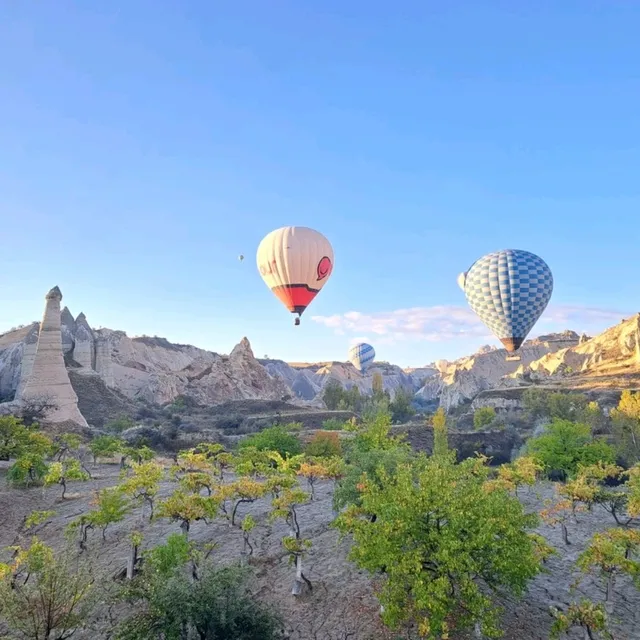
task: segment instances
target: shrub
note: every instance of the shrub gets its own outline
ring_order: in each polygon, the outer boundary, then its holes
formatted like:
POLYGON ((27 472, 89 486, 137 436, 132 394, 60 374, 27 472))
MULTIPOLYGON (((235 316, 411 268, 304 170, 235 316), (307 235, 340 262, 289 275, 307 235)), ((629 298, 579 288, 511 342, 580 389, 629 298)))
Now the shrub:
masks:
POLYGON ((328 433, 319 431, 314 435, 305 448, 305 453, 311 457, 334 457, 341 456, 342 450, 340 439, 337 433, 333 432, 328 433))
POLYGON ((389 410, 392 416, 392 421, 395 423, 401 423, 405 422, 414 415, 415 415, 416 411, 412 404, 414 394, 410 391, 401 388, 397 390, 393 400, 389 404, 389 410))
POLYGON ((494 408, 490 407, 482 407, 477 409, 474 413, 473 421, 475 430, 481 430, 489 425, 493 422, 496 417, 496 412, 494 408))
POLYGON ((325 431, 338 431, 343 430, 345 425, 344 421, 340 420, 336 418, 331 418, 324 421, 322 426, 325 431))
POLYGON ((530 439, 527 445, 527 451, 537 459, 544 467, 547 474, 555 472, 566 478, 574 476, 580 464, 585 465, 592 465, 598 462, 613 463, 615 459, 615 449, 601 439, 593 439, 591 431, 588 425, 555 418, 543 435, 530 439))
POLYGON ((300 440, 296 436, 289 433, 284 426, 273 426, 255 434, 253 434, 244 439, 237 445, 240 450, 249 447, 254 447, 259 451, 277 451, 282 457, 297 455, 302 453, 302 446, 300 440))

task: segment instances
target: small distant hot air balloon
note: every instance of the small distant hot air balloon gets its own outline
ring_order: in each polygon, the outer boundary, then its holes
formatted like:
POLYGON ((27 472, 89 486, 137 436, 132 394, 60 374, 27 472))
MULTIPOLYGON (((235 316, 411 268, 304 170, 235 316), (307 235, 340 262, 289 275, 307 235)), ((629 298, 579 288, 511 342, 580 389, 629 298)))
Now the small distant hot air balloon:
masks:
POLYGON ((553 289, 553 275, 547 264, 535 254, 521 250, 502 250, 484 256, 476 261, 466 273, 464 284, 464 292, 470 306, 485 324, 500 340, 508 352, 512 353, 518 350, 533 327, 544 311, 551 297, 553 289))
POLYGON ((320 233, 310 228, 290 226, 281 228, 273 231, 263 238, 257 250, 257 264, 259 272, 267 285, 291 313, 298 314, 294 325, 300 325, 300 316, 327 282, 333 270, 334 255, 330 242, 320 233))
POLYGON ((350 361, 358 371, 365 373, 369 367, 373 364, 375 357, 375 350, 370 344, 364 343, 359 343, 354 345, 350 348, 348 357, 350 361))
POLYGON ((241 263, 244 259, 244 255, 240 254, 238 257, 238 259, 241 263))
POLYGON ((457 283, 463 292, 465 288, 465 282, 467 274, 467 272, 463 272, 458 275, 457 279, 457 283))

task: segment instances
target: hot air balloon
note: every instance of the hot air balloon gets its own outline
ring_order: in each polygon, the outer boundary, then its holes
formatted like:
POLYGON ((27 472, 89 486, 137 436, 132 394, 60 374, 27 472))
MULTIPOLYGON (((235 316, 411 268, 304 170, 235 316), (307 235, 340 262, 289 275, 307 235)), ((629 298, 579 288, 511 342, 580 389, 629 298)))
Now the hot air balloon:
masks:
POLYGON ((551 297, 553 289, 553 275, 547 264, 535 254, 521 250, 502 250, 484 256, 476 261, 467 272, 464 284, 465 296, 470 306, 483 322, 500 340, 509 353, 517 351, 545 309, 551 297))
POLYGON ((465 287, 465 282, 467 274, 467 272, 463 272, 458 275, 457 279, 457 283, 460 288, 461 288, 463 292, 465 287))
POLYGON ((375 359, 375 350, 370 344, 364 343, 359 343, 352 346, 349 350, 348 359, 358 371, 365 373, 375 359))
POLYGON ((292 226, 276 229, 263 238, 257 250, 257 264, 259 272, 267 285, 291 313, 298 314, 294 325, 300 325, 300 316, 327 282, 332 272, 334 259, 333 250, 328 240, 319 232, 309 228, 292 226))
POLYGON ((238 259, 241 263, 244 259, 244 255, 240 254, 238 257, 238 259))

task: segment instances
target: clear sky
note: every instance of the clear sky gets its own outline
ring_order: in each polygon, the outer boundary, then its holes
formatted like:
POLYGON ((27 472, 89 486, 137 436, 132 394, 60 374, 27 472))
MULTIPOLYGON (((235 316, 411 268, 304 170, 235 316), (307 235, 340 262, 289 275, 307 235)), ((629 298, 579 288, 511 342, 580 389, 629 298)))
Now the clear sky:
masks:
POLYGON ((484 253, 504 248, 524 248, 543 257, 555 274, 555 290, 549 309, 530 335, 557 329, 598 331, 640 309, 640 3, 617 0, 506 0, 400 1, 360 0, 93 0, 89 2, 20 0, 0 2, 0 331, 41 317, 46 290, 58 284, 72 313, 85 312, 91 324, 188 343, 225 353, 246 334, 257 354, 297 361, 344 359, 351 339, 368 337, 380 358, 408 366, 463 355, 486 343, 499 344, 473 319, 455 276, 484 253), (256 245, 267 232, 284 225, 311 226, 329 237, 335 251, 335 269, 327 285, 305 313, 300 327, 264 285, 255 266, 256 245))

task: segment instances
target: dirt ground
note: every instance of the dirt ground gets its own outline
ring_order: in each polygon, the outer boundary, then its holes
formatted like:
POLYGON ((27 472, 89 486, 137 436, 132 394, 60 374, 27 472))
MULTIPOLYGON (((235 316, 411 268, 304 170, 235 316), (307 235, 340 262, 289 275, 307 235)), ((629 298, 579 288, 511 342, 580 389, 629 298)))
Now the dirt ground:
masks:
MULTIPOLYGON (((252 512, 259 524, 251 536, 255 550, 252 562, 256 572, 255 592, 257 597, 275 604, 284 617, 291 640, 395 640, 406 636, 385 631, 379 620, 378 609, 370 578, 347 560, 348 540, 340 542, 336 531, 329 527, 333 516, 331 506, 332 484, 327 482, 316 486, 316 500, 298 509, 304 535, 312 540, 313 545, 305 561, 305 574, 314 586, 312 591, 297 599, 290 595, 294 572, 279 542, 288 529, 284 523, 268 524, 269 500, 240 506, 239 516, 252 512)), ((604 591, 590 577, 584 580, 577 592, 572 593, 570 587, 576 576, 573 564, 593 533, 613 525, 611 516, 597 507, 592 513, 580 514, 578 523, 569 523, 570 547, 563 543, 560 530, 542 524, 538 530, 559 552, 547 562, 548 573, 536 577, 522 601, 505 601, 504 627, 506 640, 547 640, 552 622, 549 606, 564 609, 572 601, 584 596, 598 601, 604 599, 604 591)), ((67 499, 60 500, 60 488, 10 489, 3 478, 7 463, 0 463, 0 547, 28 541, 20 532, 25 518, 34 510, 55 510, 55 515, 37 530, 37 535, 57 549, 65 544, 63 533, 67 524, 87 510, 94 490, 116 484, 119 468, 114 464, 102 464, 92 468, 94 480, 70 485, 67 499)), ((142 530, 146 548, 163 542, 170 533, 179 531, 178 524, 163 520, 147 522, 138 509, 122 522, 109 528, 105 542, 98 531, 89 534, 88 551, 99 571, 110 577, 125 567, 128 553, 128 533, 134 529, 142 530)), ((616 585, 616 605, 613 631, 615 640, 640 640, 640 592, 628 581, 620 579, 616 585)), ((223 565, 239 558, 242 545, 242 534, 220 520, 210 524, 198 523, 192 525, 190 536, 194 540, 217 543, 214 559, 223 565)), ((521 490, 521 499, 529 509, 541 509, 554 490, 552 483, 541 483, 531 490, 521 490)), ((108 634, 97 635, 93 632, 76 634, 73 638, 109 638, 108 634)), ((171 491, 171 484, 166 483, 161 490, 164 495, 171 491)), ((584 636, 578 631, 566 637, 578 639, 584 636)), ((463 640, 460 635, 451 640, 463 640)))

